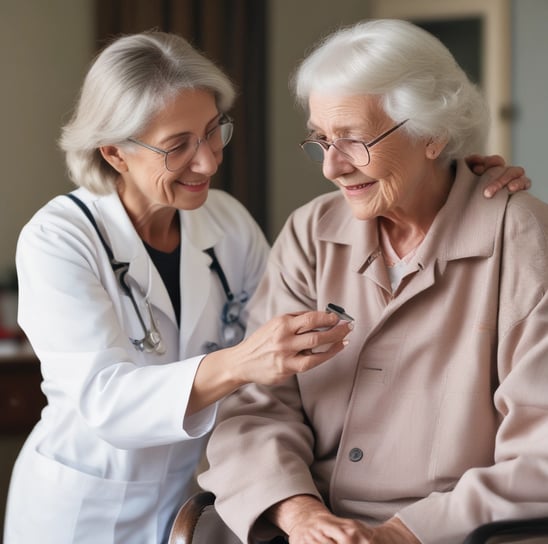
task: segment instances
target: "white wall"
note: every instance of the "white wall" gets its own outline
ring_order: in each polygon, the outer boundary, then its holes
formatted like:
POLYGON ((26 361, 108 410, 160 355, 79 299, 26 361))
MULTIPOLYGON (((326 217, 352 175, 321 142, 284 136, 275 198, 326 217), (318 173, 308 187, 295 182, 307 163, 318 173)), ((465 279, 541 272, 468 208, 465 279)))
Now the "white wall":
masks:
POLYGON ((72 106, 93 47, 92 0, 0 0, 0 64, 2 71, 0 90, 0 117, 3 127, 0 148, 0 233, 0 278, 13 263, 17 233, 33 212, 54 195, 66 191, 71 187, 65 175, 63 158, 56 145, 60 127, 65 121, 72 106))

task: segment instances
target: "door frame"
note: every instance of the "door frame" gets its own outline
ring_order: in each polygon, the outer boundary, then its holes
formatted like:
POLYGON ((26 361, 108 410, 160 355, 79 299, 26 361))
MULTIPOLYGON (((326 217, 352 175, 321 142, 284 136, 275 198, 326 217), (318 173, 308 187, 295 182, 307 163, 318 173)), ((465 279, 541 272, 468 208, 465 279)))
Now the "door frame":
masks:
POLYGON ((511 153, 511 11, 510 0, 417 0, 371 0, 371 15, 375 18, 397 18, 409 20, 434 21, 444 21, 467 17, 480 17, 484 23, 482 65, 482 89, 487 100, 491 116, 491 122, 486 151, 490 153, 498 153, 510 161, 511 153))

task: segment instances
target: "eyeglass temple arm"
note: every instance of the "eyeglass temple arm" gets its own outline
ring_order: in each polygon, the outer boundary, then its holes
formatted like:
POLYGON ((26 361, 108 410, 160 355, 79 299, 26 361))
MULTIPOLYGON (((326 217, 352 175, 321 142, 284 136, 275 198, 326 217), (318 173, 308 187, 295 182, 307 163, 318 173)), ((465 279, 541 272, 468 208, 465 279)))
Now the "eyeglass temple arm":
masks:
POLYGON ((376 138, 372 141, 366 144, 366 147, 371 147, 386 137, 399 128, 409 120, 405 118, 405 120, 399 123, 387 131, 376 138))

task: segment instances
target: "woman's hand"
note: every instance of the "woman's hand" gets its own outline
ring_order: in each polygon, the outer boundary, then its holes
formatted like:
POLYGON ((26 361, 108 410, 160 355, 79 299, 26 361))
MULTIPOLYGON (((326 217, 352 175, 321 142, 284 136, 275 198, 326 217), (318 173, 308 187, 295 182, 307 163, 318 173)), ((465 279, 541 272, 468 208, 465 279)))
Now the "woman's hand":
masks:
MULTIPOLYGON (((490 198, 497 192, 506 186, 508 191, 512 193, 522 190, 528 190, 531 186, 531 180, 525 175, 525 171, 522 167, 516 166, 508 166, 484 189, 484 196, 490 198)), ((486 172, 489 168, 500 166, 505 167, 505 160, 499 155, 484 156, 475 154, 467 157, 466 161, 469 167, 475 174, 480 175, 486 172)))
POLYGON ((332 514, 323 503, 314 497, 306 495, 293 496, 275 505, 266 512, 265 516, 288 535, 289 544, 420 544, 418 540, 398 518, 392 518, 385 523, 377 527, 371 527, 357 520, 338 517, 332 514))
POLYGON ((303 372, 322 364, 344 348, 346 338, 353 326, 345 321, 340 321, 336 315, 321 311, 310 311, 279 316, 268 322, 234 348, 234 361, 238 361, 234 371, 242 384, 254 382, 266 385, 277 384, 298 373, 303 372))
POLYGON ((219 400, 239 387, 248 383, 257 383, 267 385, 277 384, 298 373, 309 370, 325 362, 343 349, 346 344, 346 337, 352 329, 352 324, 338 318, 335 314, 322 311, 309 311, 275 317, 237 345, 208 354, 201 362, 196 373, 186 415, 190 415, 219 400))

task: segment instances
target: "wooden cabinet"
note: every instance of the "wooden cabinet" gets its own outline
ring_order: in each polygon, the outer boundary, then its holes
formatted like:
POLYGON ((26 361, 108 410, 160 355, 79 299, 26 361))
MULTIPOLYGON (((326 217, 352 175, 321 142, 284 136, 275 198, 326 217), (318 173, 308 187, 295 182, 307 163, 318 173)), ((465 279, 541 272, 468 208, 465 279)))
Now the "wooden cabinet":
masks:
POLYGON ((41 410, 46 405, 46 400, 40 388, 41 377, 39 363, 35 355, 15 355, 11 356, 0 356, 0 435, 13 434, 23 434, 28 433, 39 419, 41 410))

